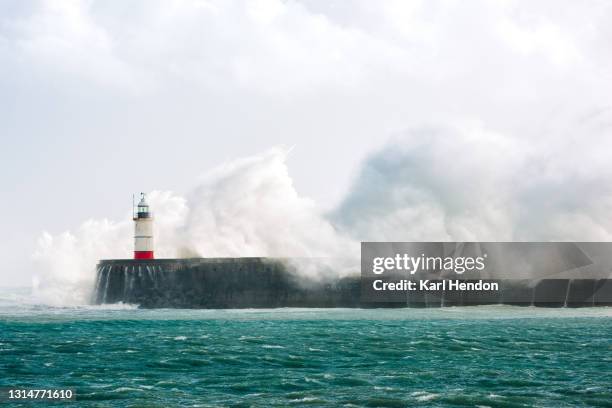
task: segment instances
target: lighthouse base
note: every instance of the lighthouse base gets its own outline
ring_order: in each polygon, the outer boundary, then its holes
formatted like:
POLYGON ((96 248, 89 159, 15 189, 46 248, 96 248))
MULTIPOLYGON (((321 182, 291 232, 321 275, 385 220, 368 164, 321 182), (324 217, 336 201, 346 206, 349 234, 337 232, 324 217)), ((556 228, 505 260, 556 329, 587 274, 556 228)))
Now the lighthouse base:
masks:
POLYGON ((152 251, 134 251, 134 259, 137 260, 143 260, 154 259, 154 252, 152 251))

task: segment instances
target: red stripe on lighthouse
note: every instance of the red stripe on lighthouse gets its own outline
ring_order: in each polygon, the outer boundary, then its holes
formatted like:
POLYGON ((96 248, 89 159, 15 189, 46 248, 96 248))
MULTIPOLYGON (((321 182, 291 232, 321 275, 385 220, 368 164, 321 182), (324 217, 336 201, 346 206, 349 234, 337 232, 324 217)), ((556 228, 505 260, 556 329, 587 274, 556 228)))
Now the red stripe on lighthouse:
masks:
POLYGON ((154 259, 154 252, 152 251, 134 251, 134 259, 154 259))

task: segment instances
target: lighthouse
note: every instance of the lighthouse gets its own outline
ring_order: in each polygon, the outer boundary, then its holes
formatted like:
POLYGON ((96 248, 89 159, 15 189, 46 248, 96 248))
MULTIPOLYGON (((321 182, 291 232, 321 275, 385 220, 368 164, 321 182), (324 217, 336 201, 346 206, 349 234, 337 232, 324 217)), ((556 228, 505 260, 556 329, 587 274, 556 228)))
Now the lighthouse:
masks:
POLYGON ((133 219, 135 223, 134 248, 134 259, 154 259, 153 236, 153 219, 144 193, 141 193, 141 199, 137 206, 133 215, 133 219))

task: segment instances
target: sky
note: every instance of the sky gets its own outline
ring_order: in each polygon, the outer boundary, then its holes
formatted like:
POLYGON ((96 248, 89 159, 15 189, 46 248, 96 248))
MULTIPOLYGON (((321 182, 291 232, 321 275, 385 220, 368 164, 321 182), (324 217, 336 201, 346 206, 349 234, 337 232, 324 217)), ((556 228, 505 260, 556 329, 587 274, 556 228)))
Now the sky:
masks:
MULTIPOLYGON (((32 261, 46 236, 57 236, 90 220, 124 220, 129 214, 132 192, 160 190, 208 203, 210 190, 202 194, 201 180, 211 180, 209 172, 239 160, 272 160, 285 194, 300 194, 299 208, 312 207, 351 239, 555 239, 612 240, 612 166, 608 163, 612 145, 612 24, 612 3, 603 1, 276 1, 35 1, 7 0, 0 2, 0 246, 0 285, 28 285, 34 273, 32 261), (282 148, 284 153, 265 153, 282 148)), ((229 173, 220 178, 249 190, 254 187, 229 173)), ((190 236, 200 238, 207 229, 187 228, 190 236)), ((250 172, 253 168, 241 162, 236 167, 250 172)))

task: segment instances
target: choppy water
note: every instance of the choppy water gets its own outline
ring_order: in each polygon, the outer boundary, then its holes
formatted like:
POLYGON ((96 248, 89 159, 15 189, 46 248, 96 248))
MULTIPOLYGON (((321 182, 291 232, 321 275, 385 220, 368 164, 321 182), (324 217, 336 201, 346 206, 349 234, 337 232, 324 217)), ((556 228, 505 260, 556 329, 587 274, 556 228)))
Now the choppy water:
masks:
POLYGON ((608 308, 586 309, 542 309, 501 306, 434 309, 368 310, 328 309, 228 310, 141 310, 120 306, 105 309, 93 307, 56 308, 0 302, 0 386, 75 388, 79 399, 73 406, 269 406, 331 406, 378 407, 435 406, 543 407, 612 406, 612 310, 608 308))

